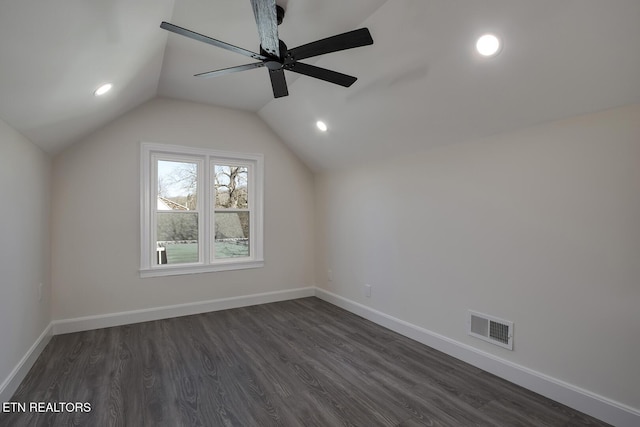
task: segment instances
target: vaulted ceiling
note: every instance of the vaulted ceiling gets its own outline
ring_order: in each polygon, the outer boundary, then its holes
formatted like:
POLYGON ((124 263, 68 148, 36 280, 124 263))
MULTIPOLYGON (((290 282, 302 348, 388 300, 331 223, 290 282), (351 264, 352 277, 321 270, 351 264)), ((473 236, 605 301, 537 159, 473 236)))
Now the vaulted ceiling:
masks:
POLYGON ((0 0, 0 117, 48 152, 54 153, 75 142, 129 110, 158 95, 256 112, 313 169, 335 168, 404 151, 471 140, 552 120, 640 102, 640 0, 457 0, 277 0, 287 13, 279 30, 280 38, 292 47, 364 26, 370 29, 375 45, 320 56, 306 62, 359 77, 350 89, 287 72, 290 96, 273 100, 267 70, 258 69, 207 79, 195 78, 192 74, 248 63, 246 57, 164 31, 159 26, 163 20, 253 51, 259 51, 259 40, 250 0, 0 0), (496 33, 504 41, 502 51, 494 58, 483 58, 473 50, 477 37, 486 32, 496 33), (99 84, 109 81, 115 88, 100 99, 92 94, 99 84), (328 132, 319 132, 314 126, 319 118, 328 124, 328 132))

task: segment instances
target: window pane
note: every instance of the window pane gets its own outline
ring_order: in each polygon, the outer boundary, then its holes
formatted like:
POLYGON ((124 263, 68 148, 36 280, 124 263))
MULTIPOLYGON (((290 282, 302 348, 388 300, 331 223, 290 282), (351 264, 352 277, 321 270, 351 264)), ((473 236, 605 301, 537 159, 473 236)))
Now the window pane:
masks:
POLYGON ((247 257, 250 255, 249 250, 249 221, 250 217, 249 212, 222 212, 216 211, 215 216, 215 258, 222 258, 247 257))
POLYGON ((198 246, 198 213, 189 213, 167 212, 167 213, 157 213, 157 264, 168 264, 191 263, 199 261, 198 246))
POLYGON ((248 168, 245 166, 219 165, 215 165, 214 170, 215 204, 215 208, 222 208, 243 209, 248 208, 248 168))
POLYGON ((158 196, 157 205, 157 210, 181 210, 183 211, 196 209, 197 203, 197 164, 190 162, 183 162, 159 160, 157 166, 158 174, 157 179, 158 187, 157 192, 158 196))

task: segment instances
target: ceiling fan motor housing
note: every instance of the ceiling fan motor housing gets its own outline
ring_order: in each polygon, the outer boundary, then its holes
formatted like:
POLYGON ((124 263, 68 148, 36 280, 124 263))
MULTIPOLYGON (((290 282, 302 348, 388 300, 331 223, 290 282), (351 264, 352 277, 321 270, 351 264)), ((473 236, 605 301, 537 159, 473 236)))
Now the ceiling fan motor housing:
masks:
POLYGON ((273 60, 282 64, 287 53, 287 47, 285 43, 281 40, 279 40, 279 46, 280 58, 278 58, 265 51, 261 45, 260 48, 260 54, 267 57, 272 58, 273 58, 273 60))

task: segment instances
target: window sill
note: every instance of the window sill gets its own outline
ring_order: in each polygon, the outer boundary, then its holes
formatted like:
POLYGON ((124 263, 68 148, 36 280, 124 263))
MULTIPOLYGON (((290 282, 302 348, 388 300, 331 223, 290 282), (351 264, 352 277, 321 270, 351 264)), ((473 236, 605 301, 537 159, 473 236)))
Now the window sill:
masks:
POLYGON ((143 278, 182 275, 203 273, 258 268, 264 267, 264 260, 252 260, 250 261, 237 261, 205 265, 198 264, 175 266, 164 266, 152 268, 140 269, 140 277, 143 278))

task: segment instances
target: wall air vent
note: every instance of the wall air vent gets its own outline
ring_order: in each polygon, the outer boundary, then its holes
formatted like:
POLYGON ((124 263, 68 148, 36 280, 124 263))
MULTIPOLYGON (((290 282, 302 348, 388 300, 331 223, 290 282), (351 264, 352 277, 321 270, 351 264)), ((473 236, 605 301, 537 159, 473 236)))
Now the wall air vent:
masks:
POLYGON ((468 334, 486 341, 508 349, 513 351, 513 322, 508 321, 484 314, 473 311, 469 311, 467 324, 468 334))

